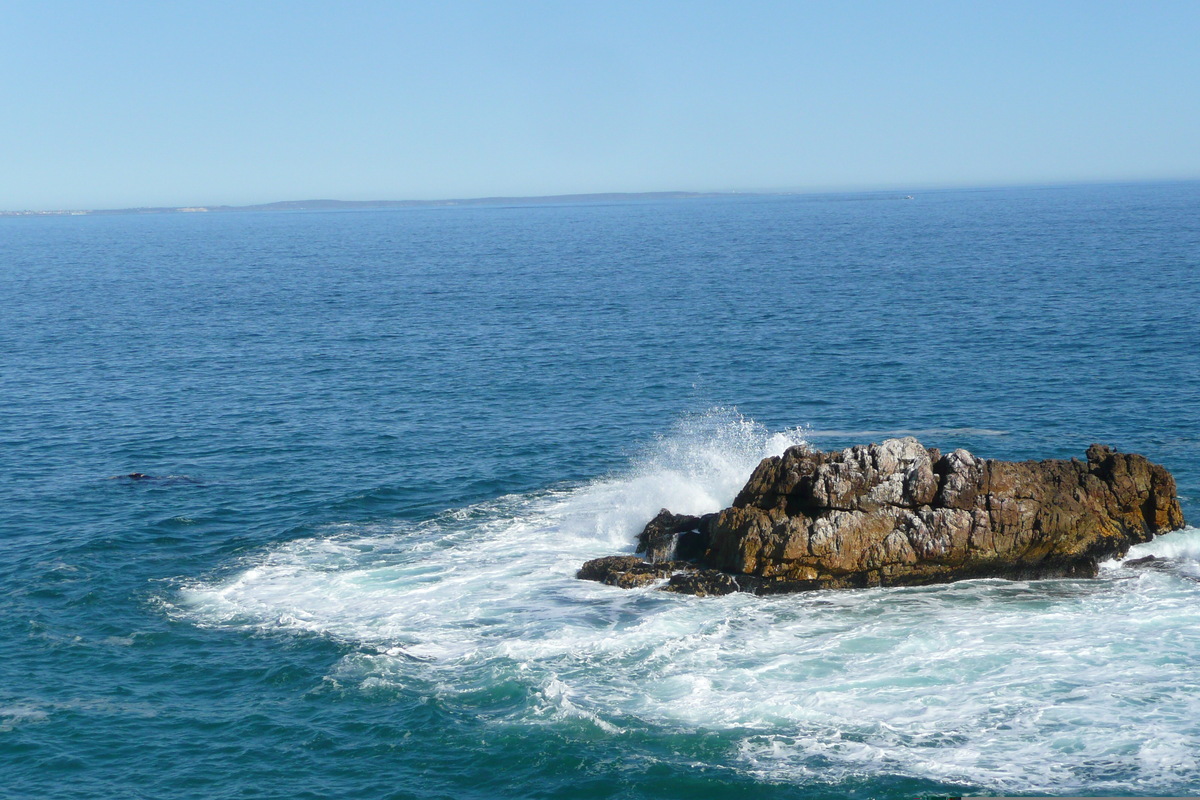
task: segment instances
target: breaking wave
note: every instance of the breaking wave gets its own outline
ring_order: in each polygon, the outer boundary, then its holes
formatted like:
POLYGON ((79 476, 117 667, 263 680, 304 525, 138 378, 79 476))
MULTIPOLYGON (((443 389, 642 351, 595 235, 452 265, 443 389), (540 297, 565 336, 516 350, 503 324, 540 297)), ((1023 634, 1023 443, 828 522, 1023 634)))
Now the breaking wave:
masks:
POLYGON ((685 513, 711 512, 729 503, 758 461, 806 438, 800 429, 775 433, 730 411, 718 410, 687 419, 643 452, 625 473, 570 489, 503 497, 420 522, 334 526, 313 537, 287 543, 233 566, 226 577, 182 586, 171 602, 176 614, 198 625, 326 636, 353 646, 327 679, 351 690, 417 691, 432 701, 479 712, 493 686, 516 686, 521 702, 497 702, 490 710, 498 724, 585 725, 604 736, 625 736, 636 730, 715 731, 731 738, 734 766, 770 780, 826 783, 862 775, 899 775, 1011 791, 1172 793, 1200 782, 1200 688, 1194 678, 1200 635, 1199 530, 1166 535, 1130 553, 1170 559, 1169 569, 1143 569, 1108 563, 1099 579, 1026 582, 983 580, 934 587, 828 592, 765 598, 742 595, 701 599, 645 589, 626 591, 574 579, 574 571, 588 558, 632 550, 635 533, 661 506, 685 513))

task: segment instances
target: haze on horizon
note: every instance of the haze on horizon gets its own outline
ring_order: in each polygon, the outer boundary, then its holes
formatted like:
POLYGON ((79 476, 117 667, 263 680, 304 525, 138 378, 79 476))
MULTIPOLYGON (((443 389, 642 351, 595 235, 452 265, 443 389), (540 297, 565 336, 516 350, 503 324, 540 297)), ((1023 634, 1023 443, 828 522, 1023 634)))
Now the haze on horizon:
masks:
POLYGON ((45 3, 9 0, 0 34, 5 125, 0 126, 0 210, 251 204, 314 198, 390 200, 659 191, 811 191, 1200 178, 1200 4, 1192 2, 915 3, 683 2, 576 4, 533 2, 358 3, 346 6, 315 2, 45 3))

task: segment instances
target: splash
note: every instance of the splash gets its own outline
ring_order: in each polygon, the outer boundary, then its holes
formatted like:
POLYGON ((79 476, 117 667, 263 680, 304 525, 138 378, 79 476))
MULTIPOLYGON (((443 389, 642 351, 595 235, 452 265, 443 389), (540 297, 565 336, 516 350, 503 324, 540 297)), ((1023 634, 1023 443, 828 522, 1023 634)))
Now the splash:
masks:
POLYGON ((445 658, 476 648, 480 630, 494 630, 479 620, 507 619, 496 631, 545 617, 548 597, 586 599, 597 588, 576 581, 573 574, 586 559, 622 550, 632 552, 636 534, 661 507, 699 515, 727 506, 759 460, 804 441, 800 430, 773 433, 729 409, 720 408, 684 419, 636 458, 628 471, 570 490, 507 496, 477 506, 451 511, 427 522, 370 526, 333 526, 321 536, 290 542, 262 555, 230 579, 218 583, 189 585, 180 592, 181 605, 192 619, 211 624, 296 629, 352 641, 390 642, 445 658))
POLYGON ((742 771, 774 781, 829 783, 857 775, 896 775, 967 784, 1002 792, 1182 793, 1200 779, 1200 690, 1193 678, 1195 653, 1200 652, 1200 583, 1195 578, 1200 532, 1192 528, 1135 548, 1129 557, 1153 554, 1174 560, 1179 569, 1132 569, 1112 561, 1099 579, 1020 582, 986 580, 915 589, 882 589, 760 598, 744 595, 699 599, 646 590, 621 591, 572 577, 586 559, 632 548, 636 532, 660 507, 700 514, 727 505, 758 461, 804 439, 801 431, 773 432, 726 409, 688 418, 643 451, 626 472, 568 490, 503 497, 419 523, 340 526, 258 555, 225 580, 184 586, 176 599, 177 613, 199 625, 320 635, 354 646, 328 678, 343 687, 410 692, 508 724, 590 726, 597 735, 616 737, 647 729, 685 733, 716 731, 737 743, 730 757, 742 771), (524 700, 511 702, 513 685, 524 700))
POLYGON ((1150 542, 1133 546, 1123 561, 1127 561, 1149 556, 1182 562, 1193 562, 1200 561, 1200 529, 1192 528, 1157 537, 1150 542))

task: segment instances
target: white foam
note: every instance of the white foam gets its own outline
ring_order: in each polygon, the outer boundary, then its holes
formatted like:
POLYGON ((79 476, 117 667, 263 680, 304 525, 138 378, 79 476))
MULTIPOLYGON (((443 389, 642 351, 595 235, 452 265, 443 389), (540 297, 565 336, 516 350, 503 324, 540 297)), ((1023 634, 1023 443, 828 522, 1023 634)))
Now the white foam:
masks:
MULTIPOLYGON (((773 434, 731 412, 721 410, 687 420, 644 453, 627 473, 567 491, 507 497, 421 523, 342 527, 262 553, 224 580, 187 586, 178 593, 177 612, 199 624, 312 633, 356 644, 329 679, 366 691, 399 686, 447 704, 477 709, 488 693, 510 682, 525 687, 526 702, 494 712, 523 724, 586 725, 605 736, 640 727, 723 731, 740 741, 735 761, 746 771, 772 780, 829 781, 866 773, 963 782, 1000 791, 1170 794, 1200 783, 1200 690, 1193 669, 1200 652, 1200 584, 1183 570, 1129 569, 1111 563, 1098 581, 978 581, 918 589, 825 592, 764 599, 746 595, 699 599, 646 590, 625 591, 573 579, 574 571, 588 558, 632 549, 635 533, 661 507, 691 514, 715 510, 729 502, 760 458, 801 440, 797 431, 773 434)), ((1129 555, 1156 554, 1190 563, 1200 554, 1200 532, 1193 529, 1137 547, 1129 555)))
POLYGON ((1130 550, 1124 560, 1126 561, 1147 556, 1155 556, 1159 558, 1183 561, 1200 561, 1200 529, 1194 528, 1188 528, 1183 530, 1170 533, 1157 537, 1150 542, 1134 546, 1130 550))
POLYGON ((49 715, 44 709, 28 705, 11 705, 7 706, 0 706, 0 732, 12 731, 17 725, 33 722, 40 722, 46 720, 49 715))
POLYGON ((590 558, 633 549, 636 533, 663 506, 681 513, 707 513, 728 504, 759 460, 802 441, 799 431, 774 434, 726 409, 685 419, 674 432, 649 447, 626 474, 594 482, 574 490, 505 497, 472 508, 449 512, 427 523, 337 527, 319 537, 291 542, 253 559, 251 564, 227 580, 184 587, 179 596, 190 617, 204 623, 299 629, 356 641, 389 640, 442 651, 442 655, 473 648, 479 621, 501 613, 510 617, 505 624, 519 623, 526 617, 573 613, 574 605, 548 602, 548 596, 576 600, 594 595, 598 587, 573 580, 580 563, 590 558), (420 631, 470 624, 470 632, 461 636, 425 637, 420 631))

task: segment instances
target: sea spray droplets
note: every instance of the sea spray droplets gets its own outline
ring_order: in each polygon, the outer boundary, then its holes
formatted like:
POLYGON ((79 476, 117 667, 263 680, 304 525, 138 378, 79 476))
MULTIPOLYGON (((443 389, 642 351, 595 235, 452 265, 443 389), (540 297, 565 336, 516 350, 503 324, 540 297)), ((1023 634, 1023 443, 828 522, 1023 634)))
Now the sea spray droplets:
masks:
POLYGON ((671 506, 678 513, 704 513, 717 510, 741 489, 753 468, 764 458, 782 453, 789 446, 806 443, 803 429, 797 428, 772 434, 764 426, 743 416, 733 409, 718 407, 704 413, 684 417, 670 434, 660 437, 655 446, 635 462, 634 472, 650 476, 678 475, 698 489, 717 496, 718 507, 698 509, 671 506))
POLYGON ((636 533, 664 506, 678 513, 700 514, 718 511, 732 501, 756 465, 765 457, 782 453, 787 447, 804 442, 802 430, 796 429, 772 434, 764 426, 742 416, 734 409, 716 408, 683 418, 669 434, 660 437, 634 459, 631 469, 625 474, 593 483, 571 494, 564 504, 562 524, 576 530, 591 529, 595 535, 612 543, 617 548, 629 547, 636 533))

